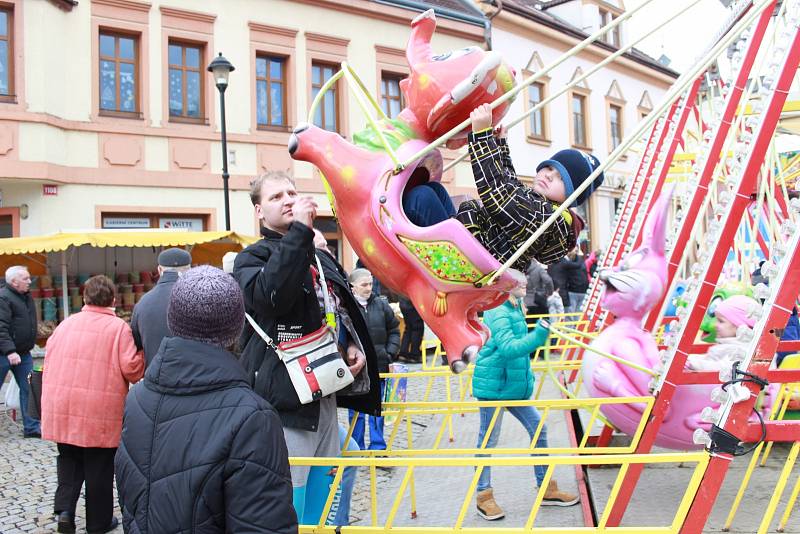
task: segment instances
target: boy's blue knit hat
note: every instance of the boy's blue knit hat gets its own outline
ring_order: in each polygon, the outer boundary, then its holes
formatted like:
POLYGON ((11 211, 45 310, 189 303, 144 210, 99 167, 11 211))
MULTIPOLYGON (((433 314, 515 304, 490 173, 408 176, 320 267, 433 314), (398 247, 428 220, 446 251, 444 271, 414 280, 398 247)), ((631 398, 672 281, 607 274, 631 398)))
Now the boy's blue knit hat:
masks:
MULTIPOLYGON (((566 149, 558 152, 549 159, 541 162, 536 168, 537 172, 547 166, 555 168, 560 174, 564 183, 567 198, 600 166, 599 160, 591 154, 586 154, 574 149, 566 149)), ((592 182, 577 198, 574 205, 578 206, 584 203, 595 190, 603 183, 605 173, 601 172, 592 182)))

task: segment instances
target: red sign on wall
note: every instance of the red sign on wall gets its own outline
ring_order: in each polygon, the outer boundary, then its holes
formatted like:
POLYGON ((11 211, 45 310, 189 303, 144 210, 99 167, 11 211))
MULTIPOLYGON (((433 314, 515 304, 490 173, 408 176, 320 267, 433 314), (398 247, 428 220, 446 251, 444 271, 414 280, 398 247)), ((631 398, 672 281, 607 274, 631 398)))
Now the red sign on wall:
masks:
POLYGON ((48 196, 56 196, 58 193, 58 186, 54 184, 43 184, 43 195, 48 196))

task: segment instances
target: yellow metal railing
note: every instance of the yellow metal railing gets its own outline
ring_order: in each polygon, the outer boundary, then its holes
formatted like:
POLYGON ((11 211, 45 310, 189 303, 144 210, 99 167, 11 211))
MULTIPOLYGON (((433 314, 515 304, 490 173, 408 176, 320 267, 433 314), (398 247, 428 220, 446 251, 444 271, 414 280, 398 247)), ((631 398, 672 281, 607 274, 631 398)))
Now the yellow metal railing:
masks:
MULTIPOLYGON (((789 453, 779 476, 775 482, 775 486, 759 527, 758 534, 766 533, 776 511, 781 497, 789 481, 800 447, 800 442, 795 442, 789 453)), ((754 472, 761 458, 760 467, 765 466, 774 442, 766 442, 758 445, 753 453, 729 512, 724 525, 724 530, 729 530, 741 504, 754 472)), ((769 417, 770 420, 782 420, 785 416, 793 395, 800 394, 800 383, 782 384, 769 417)), ((800 475, 797 480, 788 500, 785 511, 781 518, 778 528, 779 532, 783 531, 790 517, 800 492, 800 475)), ((764 495, 760 494, 758 499, 763 499, 764 495)))
MULTIPOLYGON (((529 454, 533 452, 549 454, 629 454, 635 451, 654 403, 654 396, 633 397, 526 400, 423 402, 384 403, 384 417, 396 416, 395 423, 388 439, 386 450, 343 451, 344 456, 389 456, 404 457, 483 454, 487 451, 485 442, 481 447, 471 448, 440 448, 448 419, 452 420, 452 416, 469 413, 477 413, 480 408, 495 408, 493 417, 486 431, 487 437, 492 433, 501 408, 530 406, 540 411, 540 422, 534 437, 527 447, 493 448, 489 450, 499 454, 529 454), (585 432, 582 440, 577 447, 551 447, 541 448, 535 447, 536 439, 553 413, 563 413, 575 410, 583 410, 589 414, 588 430, 598 420, 601 407, 622 404, 636 404, 642 407, 642 416, 629 446, 597 447, 588 447, 589 431, 585 432), (394 444, 403 421, 409 426, 412 417, 421 415, 441 415, 445 417, 430 448, 415 449, 410 430, 407 436, 407 448, 397 449, 394 444)), ((472 423, 469 429, 477 434, 477 427, 472 423)), ((351 430, 355 423, 351 421, 351 430)))
MULTIPOLYGON (((523 526, 492 528, 491 532, 504 533, 591 533, 595 532, 660 533, 679 533, 711 457, 706 452, 638 455, 547 456, 442 458, 438 457, 402 458, 290 458, 290 464, 296 466, 338 466, 337 472, 318 525, 299 525, 300 534, 336 532, 347 533, 430 533, 485 532, 490 530, 485 526, 474 528, 462 526, 475 494, 481 470, 487 467, 527 467, 539 465, 546 466, 544 482, 538 491, 523 526), (696 464, 671 522, 666 525, 626 527, 608 527, 607 523, 627 472, 631 465, 653 466, 667 464, 685 465, 696 464), (535 527, 547 484, 558 466, 621 466, 596 527, 535 527), (409 526, 395 525, 401 505, 410 486, 414 472, 432 468, 459 468, 474 467, 475 471, 461 501, 457 518, 452 526, 409 526), (370 474, 370 524, 338 527, 324 525, 345 467, 368 467, 370 474), (383 498, 382 502, 392 502, 383 522, 378 521, 379 514, 376 479, 376 467, 405 468, 404 475, 392 498, 383 498)), ((451 493, 435 502, 437 509, 451 502, 458 502, 456 496, 451 493)), ((424 522, 425 513, 424 509, 417 517, 424 522)), ((669 488, 677 494, 680 488, 669 488)))

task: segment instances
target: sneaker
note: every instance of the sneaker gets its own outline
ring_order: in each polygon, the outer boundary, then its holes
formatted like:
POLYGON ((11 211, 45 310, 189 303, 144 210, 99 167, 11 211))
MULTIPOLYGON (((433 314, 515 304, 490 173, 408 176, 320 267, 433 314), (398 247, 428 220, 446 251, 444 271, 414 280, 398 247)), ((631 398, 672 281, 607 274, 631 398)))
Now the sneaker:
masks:
POLYGON ((74 515, 69 512, 64 511, 57 514, 57 532, 65 534, 75 534, 76 530, 74 515))
POLYGON ((541 505, 544 506, 571 506, 577 504, 579 501, 579 496, 559 490, 557 483, 553 480, 550 480, 544 495, 541 505))
POLYGON ((25 433, 24 432, 23 437, 26 438, 41 438, 41 433, 37 431, 33 431, 35 432, 25 433))
POLYGON ((504 518, 505 514, 495 501, 493 495, 493 490, 489 487, 488 489, 477 492, 477 507, 478 515, 487 520, 492 521, 504 518))

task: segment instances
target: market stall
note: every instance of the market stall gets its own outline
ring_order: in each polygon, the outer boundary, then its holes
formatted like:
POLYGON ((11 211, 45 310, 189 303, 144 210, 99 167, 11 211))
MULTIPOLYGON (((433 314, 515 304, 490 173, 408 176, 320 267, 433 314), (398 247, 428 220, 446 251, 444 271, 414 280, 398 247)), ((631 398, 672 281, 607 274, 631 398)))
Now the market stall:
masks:
POLYGON ((157 256, 166 247, 184 247, 193 254, 193 264, 208 264, 221 266, 223 255, 229 251, 238 251, 249 244, 256 241, 257 237, 243 236, 230 231, 216 232, 182 232, 166 230, 124 231, 103 230, 77 233, 59 233, 43 236, 0 239, 0 272, 13 265, 26 265, 32 276, 31 294, 36 304, 40 327, 39 338, 46 338, 61 320, 80 309, 82 305, 82 285, 92 275, 105 274, 117 284, 119 299, 117 310, 119 316, 128 319, 135 303, 158 281, 157 256))

